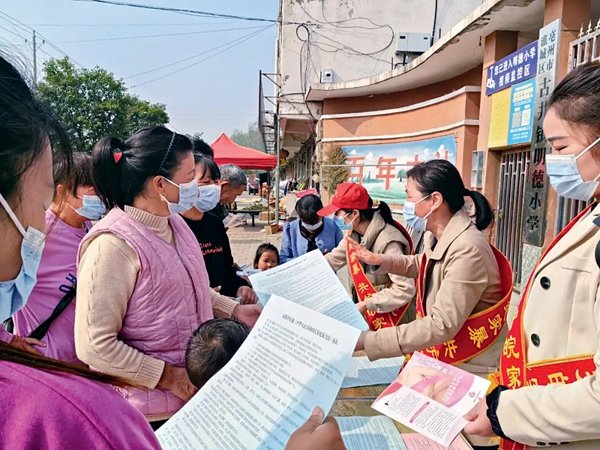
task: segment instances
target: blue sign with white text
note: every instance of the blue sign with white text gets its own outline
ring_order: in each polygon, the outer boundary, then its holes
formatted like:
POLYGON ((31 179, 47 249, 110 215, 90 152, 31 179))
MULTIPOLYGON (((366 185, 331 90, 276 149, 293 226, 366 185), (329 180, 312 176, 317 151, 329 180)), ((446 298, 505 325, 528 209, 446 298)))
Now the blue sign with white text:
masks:
POLYGON ((486 95, 489 96, 496 92, 500 91, 516 84, 534 77, 537 75, 538 41, 536 40, 488 67, 487 72, 486 95))

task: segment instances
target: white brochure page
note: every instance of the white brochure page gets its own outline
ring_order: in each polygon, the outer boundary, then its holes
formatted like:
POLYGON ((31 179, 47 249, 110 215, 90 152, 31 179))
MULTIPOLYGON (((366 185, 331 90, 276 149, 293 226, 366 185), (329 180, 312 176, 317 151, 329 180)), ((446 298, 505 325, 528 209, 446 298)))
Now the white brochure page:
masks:
POLYGON ((367 330, 368 326, 364 319, 358 311, 348 293, 319 250, 314 250, 273 269, 251 275, 249 278, 263 305, 268 301, 269 297, 273 294, 283 297, 308 308, 317 311, 362 330, 367 330))
POLYGON ((328 412, 334 401, 349 363, 360 332, 355 328, 274 295, 264 309, 256 325, 242 346, 227 365, 212 378, 196 395, 156 433, 163 449, 226 449, 230 450, 283 449, 291 433, 304 423, 316 405, 328 412))

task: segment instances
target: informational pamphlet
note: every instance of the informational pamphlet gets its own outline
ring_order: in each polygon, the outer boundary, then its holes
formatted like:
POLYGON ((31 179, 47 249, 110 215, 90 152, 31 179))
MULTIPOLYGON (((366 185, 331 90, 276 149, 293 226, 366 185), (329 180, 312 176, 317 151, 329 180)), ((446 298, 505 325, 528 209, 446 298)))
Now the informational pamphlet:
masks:
POLYGON ((283 449, 290 435, 309 418, 314 407, 319 406, 327 413, 332 406, 350 361, 360 332, 356 328, 274 295, 264 309, 251 333, 229 363, 221 370, 177 413, 156 434, 163 449, 225 449, 230 450, 283 449))
POLYGON ((447 448, 468 422, 462 417, 472 409, 479 400, 484 397, 490 384, 489 381, 417 352, 411 358, 395 380, 378 398, 373 404, 373 408, 447 448))
POLYGON ((405 445, 400 433, 391 419, 385 416, 374 416, 370 417, 356 416, 350 417, 336 417, 344 442, 348 450, 363 450, 367 449, 388 450, 407 450, 407 446, 405 445))
POLYGON ((364 355, 359 357, 353 357, 342 384, 342 388, 358 387, 380 385, 387 385, 394 381, 397 376, 404 361, 404 357, 388 358, 375 361, 371 361, 364 355))
POLYGON ((261 304, 265 304, 273 294, 283 297, 308 308, 317 311, 362 330, 368 330, 368 325, 358 310, 344 287, 319 250, 314 250, 277 267, 250 276, 250 280, 254 289, 258 294, 261 304))
POLYGON ((358 416, 350 417, 336 417, 347 450, 363 450, 367 449, 388 450, 472 450, 471 446, 462 435, 458 435, 447 448, 417 433, 400 433, 391 419, 385 416, 374 416, 370 417, 358 416))

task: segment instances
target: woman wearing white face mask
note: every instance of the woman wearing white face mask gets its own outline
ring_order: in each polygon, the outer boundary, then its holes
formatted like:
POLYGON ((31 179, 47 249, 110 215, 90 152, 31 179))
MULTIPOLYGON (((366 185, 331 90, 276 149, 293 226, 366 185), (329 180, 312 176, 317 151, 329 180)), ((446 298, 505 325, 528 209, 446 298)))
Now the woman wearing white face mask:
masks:
POLYGON ((138 131, 125 142, 112 138, 104 138, 93 148, 95 190, 109 210, 108 214, 94 226, 82 241, 79 252, 76 314, 75 319, 75 345, 78 358, 97 370, 129 380, 144 388, 127 390, 127 399, 141 411, 156 429, 196 392, 185 371, 184 356, 187 341, 197 327, 217 314, 228 318, 237 306, 235 301, 218 295, 210 289, 202 255, 194 236, 179 214, 192 208, 199 198, 190 139, 162 127, 148 127, 138 131))
POLYGON ((93 186, 92 165, 91 156, 81 153, 74 154, 72 168, 61 160, 54 165, 54 177, 55 189, 52 204, 46 212, 46 237, 44 250, 37 274, 37 282, 29 298, 28 304, 13 316, 16 335, 23 337, 29 336, 43 341, 46 345, 40 348, 40 352, 50 357, 73 363, 81 363, 76 356, 74 338, 76 263, 79 244, 91 226, 90 220, 98 220, 105 212, 105 207, 96 195, 93 186))
POLYGON ((320 218, 317 213, 323 208, 323 204, 318 196, 310 194, 299 199, 296 203, 295 208, 299 219, 291 222, 286 223, 284 227, 280 253, 281 263, 284 263, 310 251, 318 249, 325 254, 329 253, 339 244, 343 237, 341 229, 335 224, 333 220, 327 217, 320 218))
POLYGON ((404 206, 404 215, 409 225, 416 229, 427 231, 425 238, 425 251, 424 255, 389 256, 375 254, 355 244, 358 259, 380 267, 378 271, 399 274, 417 280, 417 319, 410 323, 376 332, 363 333, 359 341, 359 349, 365 349, 370 359, 405 355, 415 351, 421 351, 450 363, 459 364, 468 371, 484 376, 496 370, 502 345, 503 326, 505 319, 504 307, 508 304, 512 287, 512 272, 506 258, 490 246, 482 231, 492 223, 492 209, 482 194, 466 190, 457 168, 446 160, 432 160, 416 166, 407 173, 407 199, 404 206), (464 195, 473 198, 476 209, 475 224, 464 212, 464 195), (481 329, 475 341, 469 330, 481 329))
POLYGON ((256 304, 259 299, 247 280, 237 275, 227 233, 222 221, 212 214, 207 214, 220 202, 219 168, 213 160, 199 154, 194 154, 196 173, 196 178, 199 188, 199 197, 193 208, 182 214, 186 222, 196 237, 201 248, 212 288, 219 288, 219 292, 223 295, 240 299, 240 303, 253 305, 244 308, 252 309, 259 313, 260 307, 256 304))
POLYGON ((523 292, 517 315, 507 336, 501 361, 499 386, 466 417, 472 421, 464 430, 486 436, 496 434, 504 438, 501 448, 505 450, 521 450, 561 443, 560 449, 592 450, 600 448, 600 384, 597 373, 600 362, 598 350, 600 323, 600 271, 595 260, 595 253, 600 235, 600 229, 594 223, 600 213, 600 187, 598 181, 600 174, 600 64, 592 63, 573 70, 556 88, 552 95, 544 121, 544 133, 552 148, 552 154, 546 156, 547 172, 552 186, 558 194, 575 200, 595 200, 553 240, 534 269, 523 292))

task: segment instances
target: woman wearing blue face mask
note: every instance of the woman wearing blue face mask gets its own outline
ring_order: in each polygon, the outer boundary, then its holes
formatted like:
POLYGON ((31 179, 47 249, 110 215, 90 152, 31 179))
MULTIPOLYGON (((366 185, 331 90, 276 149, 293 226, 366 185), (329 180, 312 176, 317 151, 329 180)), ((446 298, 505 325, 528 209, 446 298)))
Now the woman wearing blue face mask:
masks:
MULTIPOLYGON (((407 355, 415 351, 420 351, 448 363, 456 365, 474 374, 485 377, 497 370, 503 343, 505 317, 512 290, 512 271, 506 258, 489 244, 486 237, 481 231, 491 224, 493 217, 491 207, 483 195, 466 189, 456 167, 446 160, 432 160, 413 167, 407 174, 407 197, 404 207, 405 219, 414 229, 425 230, 425 254, 392 256, 373 253, 355 243, 354 247, 360 260, 379 267, 379 272, 399 274, 417 280, 416 320, 396 327, 362 333, 356 350, 364 350, 371 360, 388 357, 407 355), (464 210, 465 196, 471 197, 475 205, 476 215, 474 224, 464 210)), ((487 446, 489 440, 476 437, 471 440, 474 445, 487 446)))
POLYGON ((148 127, 140 130, 124 142, 114 138, 103 138, 93 148, 94 187, 108 210, 106 216, 95 225, 82 241, 79 252, 76 315, 75 320, 75 348, 79 359, 99 371, 126 379, 141 388, 128 388, 127 398, 156 427, 180 408, 195 392, 184 369, 184 351, 188 339, 199 325, 213 317, 212 297, 202 256, 189 229, 179 214, 192 208, 198 197, 191 143, 188 138, 162 127, 148 127))
MULTIPOLYGON (((113 449, 160 448, 144 417, 132 407, 107 383, 123 385, 122 380, 85 369, 78 366, 19 350, 0 342, 0 403, 2 407, 2 419, 0 423, 1 447, 28 450, 74 448, 113 449)), ((22 77, 4 58, 0 57, 0 110, 4 113, 0 125, 0 246, 0 320, 6 319, 26 304, 35 283, 44 245, 45 211, 51 204, 54 187, 52 172, 53 153, 49 136, 52 136, 58 160, 66 160, 67 170, 70 166, 70 152, 66 135, 51 113, 35 99, 22 77)))
MULTIPOLYGON (((375 209, 372 199, 364 187, 356 183, 347 182, 339 184, 329 204, 317 212, 322 217, 333 215, 335 223, 352 239, 360 242, 367 249, 393 257, 412 253, 412 244, 409 236, 402 226, 394 221, 389 207, 384 201, 375 209)), ((415 312, 408 310, 415 293, 413 280, 393 274, 377 273, 376 268, 369 264, 362 264, 351 255, 348 240, 343 240, 330 252, 324 256, 335 272, 346 265, 353 287, 353 297, 360 312, 364 314, 371 328, 393 327, 403 319, 407 322, 415 312)))
POLYGON ((549 103, 543 126, 545 135, 552 148, 552 153, 546 156, 547 171, 551 185, 559 195, 576 200, 592 201, 591 205, 565 227, 548 246, 533 271, 524 290, 517 315, 508 334, 500 366, 500 385, 466 417, 472 421, 465 429, 469 432, 486 436, 494 434, 504 437, 502 449, 522 450, 561 442, 560 449, 592 450, 600 448, 600 386, 598 378, 600 327, 600 272, 595 259, 600 230, 594 223, 600 214, 600 184, 600 64, 591 63, 573 70, 555 89, 549 103))
POLYGON ((318 196, 310 194, 301 198, 296 202, 295 209, 298 215, 298 220, 286 223, 284 227, 280 253, 281 263, 284 263, 310 251, 318 249, 325 254, 329 253, 339 244, 343 237, 341 228, 331 219, 327 217, 320 218, 317 213, 323 208, 322 202, 318 196))
POLYGON ((72 168, 63 161, 59 161, 53 166, 55 190, 52 203, 46 213, 46 236, 44 249, 37 275, 37 282, 25 307, 13 316, 15 331, 17 336, 37 338, 44 342, 45 346, 39 348, 40 352, 50 357, 73 363, 79 363, 75 350, 74 339, 75 295, 77 250, 81 241, 91 226, 90 220, 98 220, 105 212, 105 207, 96 195, 93 187, 92 166, 91 158, 88 154, 78 153, 73 156, 72 168))
MULTIPOLYGON (((237 275, 230 244, 224 224, 218 217, 208 213, 220 202, 219 168, 213 160, 199 154, 194 154, 196 170, 196 178, 199 188, 199 197, 193 208, 183 214, 186 222, 196 237, 201 248, 212 288, 220 288, 219 292, 223 295, 239 299, 242 304, 255 304, 259 299, 247 280, 237 275)), ((247 306, 259 310, 259 305, 247 306)))
MULTIPOLYGON (((415 229, 426 231, 425 255, 388 256, 375 254, 362 247, 356 245, 358 259, 380 267, 378 271, 394 273, 418 280, 418 306, 426 307, 415 321, 398 327, 365 334, 361 337, 360 346, 364 346, 368 356, 372 359, 402 355, 443 344, 455 338, 465 327, 465 322, 470 315, 484 311, 500 302, 507 289, 503 288, 497 259, 482 230, 490 225, 493 217, 490 205, 481 194, 467 190, 455 166, 444 160, 432 160, 416 166, 407 173, 407 197, 404 207, 404 215, 407 223, 415 229), (473 198, 476 210, 475 224, 464 211, 464 195, 473 198)), ((480 348, 474 349, 460 359, 468 362, 468 370, 482 375, 494 371, 497 366, 502 343, 500 339, 487 339, 485 351, 480 348)))

